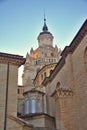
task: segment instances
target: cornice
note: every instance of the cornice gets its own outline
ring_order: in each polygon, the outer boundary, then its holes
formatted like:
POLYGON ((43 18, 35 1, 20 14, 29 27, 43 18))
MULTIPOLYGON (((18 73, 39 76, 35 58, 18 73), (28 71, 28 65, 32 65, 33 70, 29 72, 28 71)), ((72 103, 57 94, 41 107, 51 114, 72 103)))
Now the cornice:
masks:
POLYGON ((8 63, 13 65, 20 66, 25 63, 25 58, 23 58, 23 56, 16 55, 5 53, 0 52, 0 63, 7 64, 8 63))
POLYGON ((70 89, 68 89, 60 88, 56 90, 51 94, 51 98, 52 96, 55 100, 55 101, 59 98, 66 97, 73 96, 73 91, 70 89))
POLYGON ((34 93, 35 95, 37 93, 42 95, 46 94, 44 92, 37 90, 34 88, 30 90, 23 93, 24 96, 28 96, 34 93))
POLYGON ((73 53, 74 51, 81 42, 84 37, 87 33, 87 21, 86 19, 84 23, 74 38, 70 44, 70 45, 65 47, 61 54, 61 56, 66 57, 69 53, 73 53))

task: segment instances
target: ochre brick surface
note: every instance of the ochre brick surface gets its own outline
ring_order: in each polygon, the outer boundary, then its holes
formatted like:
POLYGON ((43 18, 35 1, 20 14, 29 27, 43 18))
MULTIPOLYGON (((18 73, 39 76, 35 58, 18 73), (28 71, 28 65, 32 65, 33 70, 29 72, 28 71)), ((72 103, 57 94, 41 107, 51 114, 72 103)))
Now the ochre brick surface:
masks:
MULTIPOLYGON (((86 65, 84 61, 85 60, 84 57, 85 50, 87 46, 87 33, 84 38, 80 41, 80 43, 77 47, 72 54, 68 54, 65 59, 65 63, 63 66, 52 81, 48 84, 47 83, 46 91, 49 96, 48 96, 50 99, 50 94, 54 92, 56 88, 57 83, 60 82, 60 86, 59 87, 66 90, 69 89, 71 89, 73 93, 72 96, 60 96, 56 97, 55 103, 56 107, 56 116, 55 114, 56 121, 56 125, 57 129, 66 130, 87 130, 87 68, 86 70, 87 64, 86 65)), ((50 111, 53 111, 54 106, 53 108, 51 105, 50 111)), ((85 58, 87 58, 86 56, 85 58)))

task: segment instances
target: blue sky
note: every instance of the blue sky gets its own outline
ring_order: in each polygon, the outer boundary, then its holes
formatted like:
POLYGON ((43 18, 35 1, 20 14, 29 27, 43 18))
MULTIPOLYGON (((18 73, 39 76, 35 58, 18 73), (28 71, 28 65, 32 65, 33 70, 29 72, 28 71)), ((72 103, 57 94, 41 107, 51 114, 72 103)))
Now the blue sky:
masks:
POLYGON ((57 44, 59 48, 63 49, 67 44, 68 46, 80 28, 87 17, 87 0, 0 0, 0 52, 4 52, 9 53, 22 55, 25 57, 27 52, 29 52, 30 48, 33 47, 34 49, 37 48, 38 44, 37 37, 42 30, 44 15, 44 8, 47 22, 47 24, 49 31, 53 34, 54 38, 54 45, 57 44))
POLYGON ((26 54, 30 49, 33 46, 35 49, 38 46, 37 37, 42 30, 44 14, 44 7, 45 9, 46 18, 47 20, 47 24, 49 31, 53 34, 54 38, 54 45, 57 44, 59 48, 63 48, 70 43, 87 17, 87 0, 0 0, 0 51, 3 52, 12 53, 26 56, 26 54))

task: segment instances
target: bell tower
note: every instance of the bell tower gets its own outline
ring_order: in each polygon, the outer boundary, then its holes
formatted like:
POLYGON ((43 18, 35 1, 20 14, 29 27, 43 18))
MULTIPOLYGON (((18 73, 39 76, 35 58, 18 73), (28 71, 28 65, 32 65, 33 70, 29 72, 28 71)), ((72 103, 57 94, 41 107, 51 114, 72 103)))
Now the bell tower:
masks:
POLYGON ((46 24, 46 19, 44 14, 44 24, 42 29, 42 33, 41 31, 37 39, 38 41, 39 47, 48 46, 53 46, 53 38, 54 38, 52 34, 48 31, 48 28, 46 24))

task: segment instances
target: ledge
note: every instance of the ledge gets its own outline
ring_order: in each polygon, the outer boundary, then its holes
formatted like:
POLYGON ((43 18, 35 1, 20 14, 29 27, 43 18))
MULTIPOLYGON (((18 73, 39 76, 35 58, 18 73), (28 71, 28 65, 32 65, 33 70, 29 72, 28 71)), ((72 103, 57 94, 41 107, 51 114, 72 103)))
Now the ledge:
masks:
POLYGON ((7 63, 14 65, 20 66, 24 64, 25 62, 25 58, 23 58, 23 56, 16 55, 12 54, 4 53, 0 52, 0 63, 8 64, 7 63))

